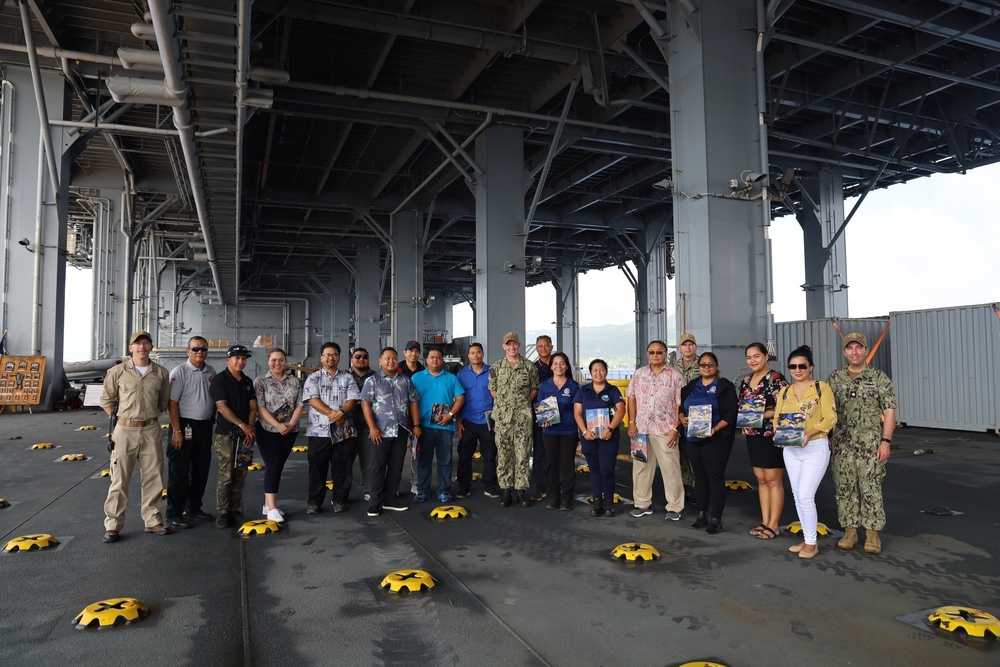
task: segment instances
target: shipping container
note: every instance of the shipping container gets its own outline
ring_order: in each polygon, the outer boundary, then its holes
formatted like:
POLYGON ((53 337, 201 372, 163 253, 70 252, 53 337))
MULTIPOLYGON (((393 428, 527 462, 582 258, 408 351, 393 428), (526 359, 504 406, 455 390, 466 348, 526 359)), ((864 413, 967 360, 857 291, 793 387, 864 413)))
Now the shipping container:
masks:
MULTIPOLYGON (((788 378, 786 364, 788 354, 804 343, 812 349, 815 363, 814 376, 816 380, 826 381, 831 372, 847 365, 843 352, 842 336, 855 332, 865 335, 870 350, 874 348, 889 324, 889 317, 873 318, 830 318, 776 323, 776 341, 777 361, 771 363, 772 368, 779 370, 788 378)), ((890 350, 890 340, 892 333, 890 329, 876 349, 871 365, 892 377, 890 350)))
POLYGON ((912 426, 971 431, 997 431, 1000 418, 1000 315, 1000 304, 990 304, 890 313, 891 328, 893 340, 892 355, 893 378, 898 402, 897 421, 912 426))

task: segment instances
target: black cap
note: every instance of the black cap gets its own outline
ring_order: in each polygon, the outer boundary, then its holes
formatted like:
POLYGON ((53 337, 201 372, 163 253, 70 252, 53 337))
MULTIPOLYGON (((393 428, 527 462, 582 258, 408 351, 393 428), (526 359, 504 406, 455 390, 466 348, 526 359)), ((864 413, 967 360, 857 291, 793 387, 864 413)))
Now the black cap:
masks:
POLYGON ((420 350, 420 344, 416 340, 412 340, 407 342, 404 348, 404 352, 409 350, 414 349, 420 350))
POLYGON ((227 358, 235 356, 242 356, 249 359, 252 355, 247 347, 243 345, 238 344, 234 344, 229 346, 227 354, 227 358))

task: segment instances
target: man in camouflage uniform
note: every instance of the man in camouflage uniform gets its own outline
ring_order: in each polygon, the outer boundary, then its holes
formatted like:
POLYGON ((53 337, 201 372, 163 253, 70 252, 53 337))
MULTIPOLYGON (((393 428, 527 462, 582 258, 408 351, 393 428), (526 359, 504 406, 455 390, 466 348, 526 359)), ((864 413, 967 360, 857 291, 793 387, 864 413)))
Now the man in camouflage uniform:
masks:
MULTIPOLYGON (((680 336, 678 347, 681 356, 669 364, 683 376, 685 383, 700 377, 700 373, 697 360, 697 353, 698 347, 695 337, 689 333, 685 333, 680 336)), ((678 447, 682 480, 687 496, 692 496, 694 481, 693 469, 689 460, 685 435, 682 430, 679 438, 678 447)))
POLYGON ((891 438, 894 430, 896 401, 893 387, 889 378, 881 371, 870 367, 866 361, 868 350, 866 337, 858 332, 845 336, 844 354, 848 361, 848 367, 836 370, 828 377, 828 383, 833 390, 837 413, 837 424, 831 439, 831 460, 839 520, 846 534, 837 544, 841 550, 852 550, 858 542, 857 527, 866 528, 865 553, 876 554, 882 550, 878 532, 884 528, 885 520, 882 493, 882 481, 885 475, 885 464, 890 455, 891 438))
POLYGON ((531 504, 530 491, 529 460, 532 448, 532 431, 534 416, 532 405, 539 386, 539 375, 534 365, 519 354, 520 342, 518 333, 508 332, 503 338, 504 357, 490 366, 488 388, 494 398, 492 416, 496 423, 497 469, 498 483, 502 490, 501 506, 508 507, 513 503, 512 490, 517 489, 522 506, 527 507, 531 504))

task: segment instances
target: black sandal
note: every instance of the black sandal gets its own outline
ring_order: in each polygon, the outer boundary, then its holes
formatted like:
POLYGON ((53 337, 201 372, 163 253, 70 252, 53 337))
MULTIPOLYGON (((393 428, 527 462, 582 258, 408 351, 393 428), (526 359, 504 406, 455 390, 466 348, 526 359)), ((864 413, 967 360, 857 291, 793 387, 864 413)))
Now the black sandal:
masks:
POLYGON ((765 525, 762 525, 759 527, 760 531, 756 533, 756 538, 764 540, 769 540, 777 537, 777 532, 765 525))

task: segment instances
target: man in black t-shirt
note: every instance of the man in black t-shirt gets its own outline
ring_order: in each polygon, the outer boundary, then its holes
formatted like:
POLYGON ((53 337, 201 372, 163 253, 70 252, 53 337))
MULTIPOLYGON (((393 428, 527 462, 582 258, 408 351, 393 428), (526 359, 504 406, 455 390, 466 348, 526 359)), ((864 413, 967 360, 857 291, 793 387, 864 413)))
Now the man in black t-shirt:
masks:
POLYGON ((219 528, 227 528, 235 521, 242 523, 242 495, 247 469, 235 467, 237 437, 246 445, 252 444, 255 436, 254 425, 257 418, 258 407, 252 380, 242 372, 251 353, 244 345, 233 345, 228 348, 226 370, 216 375, 210 386, 210 397, 215 403, 218 413, 215 430, 214 447, 218 461, 217 506, 219 514, 215 524, 219 528))

